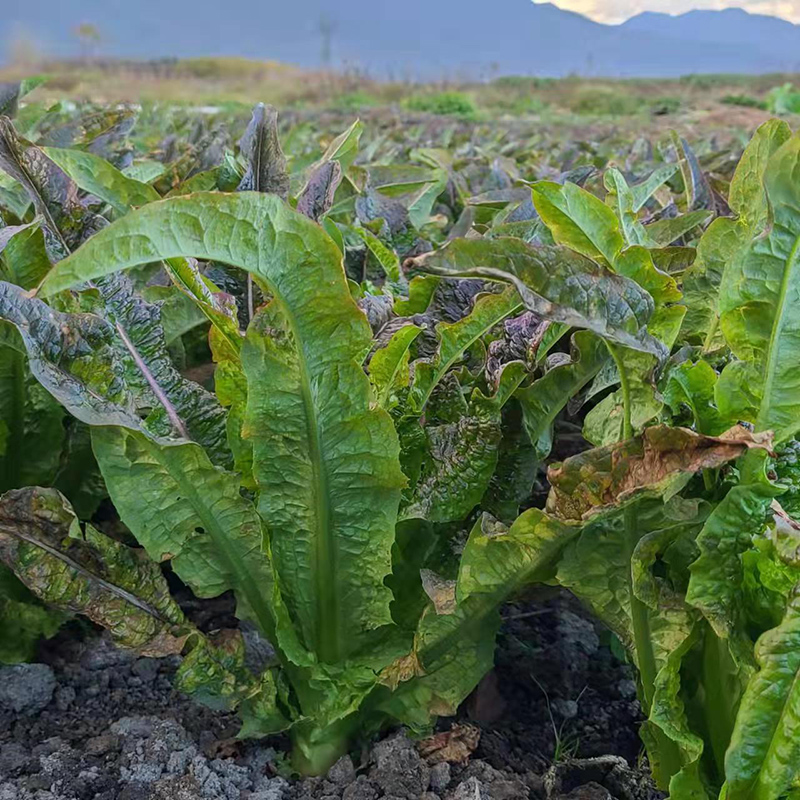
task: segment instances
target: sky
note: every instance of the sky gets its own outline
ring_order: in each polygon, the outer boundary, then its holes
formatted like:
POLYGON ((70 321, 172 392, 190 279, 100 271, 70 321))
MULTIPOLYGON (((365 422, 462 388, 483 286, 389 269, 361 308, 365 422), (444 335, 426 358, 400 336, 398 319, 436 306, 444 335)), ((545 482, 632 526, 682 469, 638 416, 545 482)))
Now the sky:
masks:
POLYGON ((643 11, 655 11, 676 14, 698 8, 713 9, 720 9, 733 6, 742 8, 750 12, 782 17, 796 23, 800 23, 800 0, 551 0, 559 7, 578 12, 603 23, 619 23, 643 11))

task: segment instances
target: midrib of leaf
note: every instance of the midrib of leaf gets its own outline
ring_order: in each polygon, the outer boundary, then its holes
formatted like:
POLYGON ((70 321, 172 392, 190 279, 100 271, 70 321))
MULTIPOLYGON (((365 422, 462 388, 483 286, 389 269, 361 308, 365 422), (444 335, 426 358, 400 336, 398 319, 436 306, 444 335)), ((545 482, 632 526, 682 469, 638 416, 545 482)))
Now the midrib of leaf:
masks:
POLYGON ((200 491, 186 477, 179 463, 174 465, 169 446, 151 446, 150 438, 144 437, 147 442, 150 453, 172 478, 190 500, 192 507, 202 522, 205 530, 213 539, 220 559, 225 561, 232 574, 240 576, 238 583, 257 617, 262 630, 265 634, 272 634, 274 627, 273 618, 268 604, 258 590, 259 582, 258 578, 252 575, 243 561, 229 545, 226 533, 219 525, 214 514, 209 508, 200 491))
MULTIPOLYGON (((768 359, 765 373, 766 377, 763 394, 764 401, 760 410, 756 427, 756 431, 763 431, 769 417, 770 403, 777 367, 777 349, 775 345, 781 333, 785 319, 784 313, 789 289, 800 252, 800 235, 795 240, 786 262, 786 267, 783 274, 775 317, 768 346, 768 359)), ((782 432, 776 431, 776 444, 783 440, 782 432)))
POLYGON ((292 333, 293 340, 296 344, 300 378, 300 388, 304 407, 310 459, 314 477, 311 489, 314 497, 314 519, 316 523, 314 578, 317 604, 316 649, 322 662, 335 663, 339 660, 340 645, 339 624, 339 606, 335 585, 338 556, 330 525, 329 500, 330 491, 327 470, 322 456, 323 448, 319 433, 319 426, 313 400, 307 360, 302 346, 298 345, 302 340, 298 333, 297 322, 288 303, 277 292, 275 296, 281 306, 292 333))

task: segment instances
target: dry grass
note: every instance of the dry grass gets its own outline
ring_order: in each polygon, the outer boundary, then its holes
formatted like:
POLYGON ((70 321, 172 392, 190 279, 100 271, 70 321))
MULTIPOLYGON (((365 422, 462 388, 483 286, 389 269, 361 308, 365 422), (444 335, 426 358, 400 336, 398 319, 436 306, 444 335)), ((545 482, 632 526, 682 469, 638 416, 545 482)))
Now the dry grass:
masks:
POLYGON ((800 75, 741 76, 737 75, 693 76, 675 80, 615 80, 573 77, 561 79, 514 77, 479 83, 442 82, 423 85, 399 82, 379 82, 364 75, 306 71, 285 64, 236 58, 195 58, 142 62, 119 61, 55 62, 23 65, 0 70, 0 80, 10 80, 41 71, 53 77, 36 92, 35 99, 45 102, 68 99, 101 103, 150 102, 197 106, 249 105, 260 100, 284 108, 335 109, 357 112, 364 108, 400 105, 422 108, 427 105, 419 99, 445 92, 462 93, 478 114, 492 120, 502 116, 603 121, 628 127, 638 125, 644 128, 701 124, 709 115, 723 124, 728 117, 751 127, 767 116, 765 112, 722 105, 725 95, 747 95, 761 100, 772 87, 791 81, 800 86, 800 75))

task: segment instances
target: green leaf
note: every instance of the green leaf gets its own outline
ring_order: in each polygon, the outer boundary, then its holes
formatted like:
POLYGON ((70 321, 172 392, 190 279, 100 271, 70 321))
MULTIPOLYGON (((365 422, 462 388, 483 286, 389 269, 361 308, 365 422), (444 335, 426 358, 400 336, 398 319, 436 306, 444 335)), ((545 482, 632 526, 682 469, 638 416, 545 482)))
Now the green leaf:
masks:
MULTIPOLYGON (((666 353, 665 348, 647 332, 646 326, 654 311, 654 299, 633 280, 613 273, 572 251, 557 247, 533 247, 517 239, 502 238, 497 240, 475 239, 455 240, 439 250, 413 259, 413 264, 421 269, 443 276, 459 276, 509 282, 516 287, 527 308, 545 319, 590 330, 607 339, 627 347, 663 358, 666 353)), ((599 203, 612 217, 616 227, 616 219, 609 208, 599 203)))
POLYGON ((800 349, 800 235, 800 191, 792 177, 800 162, 800 136, 795 136, 780 147, 770 158, 764 174, 764 185, 771 213, 768 224, 765 217, 749 232, 752 239, 728 261, 720 290, 720 324, 726 339, 737 358, 755 363, 761 374, 762 400, 756 424, 756 430, 774 430, 778 444, 788 439, 800 430, 800 378, 791 365, 800 349))
POLYGON ((9 226, 5 225, 0 217, 0 253, 2 253, 12 239, 18 234, 28 229, 37 224, 37 219, 21 225, 9 226))
POLYGON ((648 246, 650 242, 643 226, 639 221, 637 212, 635 208, 635 198, 622 173, 616 167, 606 171, 604 178, 604 183, 609 193, 606 202, 615 209, 621 231, 627 244, 648 246))
POLYGON ((610 508, 608 513, 595 516, 582 529, 579 537, 569 544, 558 567, 557 580, 586 604, 618 637, 636 663, 642 655, 634 644, 634 628, 631 606, 631 584, 647 610, 656 675, 667 666, 670 657, 691 632, 690 611, 678 596, 668 590, 671 581, 656 579, 652 573, 652 566, 670 543, 681 537, 692 537, 701 526, 705 515, 697 503, 689 503, 676 496, 665 502, 660 497, 640 497, 634 506, 639 543, 631 556, 628 549, 623 521, 624 509, 620 506, 610 508), (634 577, 633 585, 627 576, 632 572, 634 577), (649 586, 649 594, 641 590, 649 586))
POLYGON ((49 79, 46 75, 40 75, 27 78, 17 82, 0 83, 0 115, 10 117, 14 117, 18 110, 19 101, 25 96, 44 83, 49 79))
POLYGON ((159 200, 160 196, 150 185, 126 176, 106 160, 86 151, 51 147, 45 147, 41 150, 82 189, 98 197, 109 204, 120 214, 125 214, 137 207, 159 200))
POLYGON ((415 276, 409 283, 408 290, 408 298, 399 298, 394 301, 393 311, 400 316, 410 316, 414 314, 424 313, 428 308, 441 279, 433 275, 415 276))
POLYGON ((713 217, 713 212, 706 210, 699 210, 678 216, 674 218, 669 218, 652 223, 644 227, 645 233, 652 243, 659 247, 666 247, 680 239, 699 226, 705 225, 713 217))
MULTIPOLYGON (((167 192, 164 196, 168 198, 183 196, 194 193, 212 191, 218 189, 220 173, 220 167, 196 173, 179 183, 167 192)), ((155 183, 163 191, 162 182, 163 184, 163 178, 155 183)))
POLYGON ((10 212, 18 219, 23 219, 27 213, 30 206, 30 199, 23 186, 12 177, 4 173, 0 175, 0 206, 10 212))
POLYGON ((731 184, 729 199, 730 208, 739 216, 736 220, 725 218, 715 220, 704 233, 697 248, 697 260, 684 276, 685 303, 689 308, 683 333, 710 346, 717 323, 717 307, 721 281, 726 266, 764 225, 768 215, 767 199, 763 184, 763 178, 769 159, 790 136, 790 129, 784 121, 771 120, 760 127, 743 154, 731 184))
MULTIPOLYGON (((674 646, 667 656, 656 678, 653 702, 650 717, 641 730, 641 735, 647 747, 653 773, 658 785, 669 787, 671 796, 695 800, 712 800, 701 772, 701 758, 705 750, 703 738, 693 730, 689 721, 682 693, 682 679, 681 672, 685 655, 696 642, 696 629, 690 616, 681 614, 668 621, 674 637, 674 646), (678 746, 682 762, 680 771, 671 775, 662 767, 659 748, 658 731, 678 746)), ((664 621, 657 618, 657 623, 664 621)))
POLYGON ((679 276, 683 274, 696 262, 697 252, 694 247, 690 247, 670 246, 650 250, 650 254, 657 269, 672 275, 679 276))
POLYGON ((453 715, 463 700, 492 666, 494 657, 494 639, 500 623, 499 608, 505 600, 528 585, 548 579, 552 574, 559 555, 577 531, 549 518, 540 511, 533 509, 520 516, 510 528, 497 524, 484 514, 474 527, 465 548, 457 581, 448 581, 428 572, 425 582, 431 602, 420 620, 412 651, 385 669, 381 675, 381 682, 394 690, 383 702, 381 710, 421 732, 427 729, 434 715, 453 715))
POLYGON ((511 596, 529 584, 550 579, 561 552, 578 534, 578 529, 568 526, 537 509, 530 509, 522 514, 509 528, 498 524, 493 525, 486 515, 473 529, 462 556, 456 590, 457 601, 461 603, 474 596, 486 595, 494 600, 511 596))
POLYGON ((162 175, 166 171, 166 167, 162 162, 146 159, 136 161, 121 171, 125 176, 143 183, 151 183, 162 175))
POLYGON ((242 486, 254 492, 257 488, 253 472, 253 456, 251 443, 243 438, 243 429, 248 394, 247 381, 243 368, 239 351, 232 348, 216 327, 210 329, 209 342, 213 359, 216 365, 214 376, 214 388, 221 405, 229 410, 226 424, 228 445, 234 458, 234 470, 241 475, 242 486))
MULTIPOLYGON (((544 181, 533 184, 532 190, 534 205, 553 235, 557 243, 600 263, 612 266, 624 244, 615 212, 600 199, 573 183, 560 184, 544 181)), ((630 197, 630 210, 632 214, 633 197, 630 197)))
POLYGON ((756 655, 759 671, 749 682, 740 706, 730 746, 725 759, 726 793, 727 800, 778 800, 789 795, 800 779, 800 652, 800 597, 795 592, 782 623, 762 636, 756 644, 756 655))
POLYGON ((441 322, 436 325, 436 334, 440 345, 432 358, 420 359, 413 363, 413 378, 409 400, 412 411, 421 415, 433 391, 455 363, 462 358, 464 353, 496 325, 519 310, 522 304, 515 290, 510 288, 501 294, 486 294, 478 296, 471 312, 456 323, 441 322))
POLYGON ((750 422, 754 424, 757 418, 762 398, 762 388, 759 384, 761 377, 757 366, 750 362, 738 361, 734 360, 728 363, 720 374, 715 386, 714 399, 721 415, 726 418, 750 422))
POLYGON ((33 659, 39 639, 52 637, 57 632, 64 620, 64 615, 46 608, 35 597, 4 564, 0 563, 0 664, 14 664, 33 659))
POLYGON ((701 554, 691 567, 691 577, 686 597, 687 602, 702 612, 720 638, 729 638, 738 622, 737 598, 742 589, 744 577, 741 556, 750 546, 753 537, 763 529, 771 502, 782 491, 765 480, 759 482, 739 485, 732 488, 710 516, 696 540, 701 554))
POLYGON ((586 384, 593 379, 610 358, 608 351, 600 338, 587 331, 581 331, 574 335, 571 342, 572 358, 570 362, 558 365, 527 387, 517 391, 516 396, 522 406, 524 427, 540 461, 548 456, 552 447, 552 427, 555 419, 571 398, 575 397, 586 384))
POLYGON ((5 493, 0 500, 0 559, 44 602, 57 608, 82 614, 108 629, 117 643, 144 655, 162 656, 180 653, 192 628, 186 623, 179 607, 171 598, 167 584, 157 564, 144 557, 141 551, 130 549, 88 526, 83 530, 65 498, 53 489, 28 488, 5 493))
POLYGON ((31 375, 24 355, 9 347, 0 346, 0 492, 29 485, 51 485, 58 469, 65 436, 64 425, 64 411, 31 375))
POLYGON ((311 223, 307 223, 306 246, 318 245, 313 264, 318 274, 301 278, 286 261, 270 276, 276 297, 250 325, 242 357, 248 384, 248 402, 243 435, 252 440, 255 477, 259 487, 259 512, 270 525, 272 558, 287 609, 306 649, 327 663, 337 663, 359 648, 371 630, 390 623, 391 594, 382 582, 391 569, 391 551, 400 490, 405 481, 399 467, 399 445, 387 413, 374 406, 369 382, 358 361, 372 338, 366 321, 351 299, 334 245, 311 223), (313 302, 308 295, 308 285, 317 285, 321 291, 313 302))
POLYGON ((375 257, 384 271, 388 280, 395 283, 399 283, 403 278, 399 259, 395 252, 388 247, 376 236, 369 231, 361 227, 351 226, 346 229, 356 235, 364 241, 370 251, 375 257))
POLYGON ((638 213, 661 186, 667 182, 678 171, 678 164, 665 164, 657 169, 652 173, 643 181, 630 187, 633 197, 633 210, 638 213))
MULTIPOLYGON (((39 223, 35 220, 32 224, 20 227, 14 236, 10 238, 2 252, 4 278, 17 285, 27 290, 35 288, 49 270, 51 266, 46 250, 44 234, 39 223)), ((4 231, 9 229, 0 229, 0 237, 4 231)))
POLYGON ((712 436, 719 435, 733 426, 738 420, 747 418, 740 415, 725 414, 716 405, 715 394, 718 376, 714 369, 704 360, 696 363, 685 362, 669 373, 664 393, 665 402, 671 407, 674 414, 679 411, 681 404, 685 404, 691 409, 695 430, 700 433, 712 436))
MULTIPOLYGON (((584 421, 584 438, 598 446, 613 444, 625 437, 625 396, 627 390, 631 414, 631 423, 634 433, 640 433, 646 425, 659 415, 663 407, 663 400, 656 392, 655 377, 660 362, 650 354, 618 347, 607 342, 608 349, 614 359, 621 388, 606 397, 588 413, 584 421)), ((680 329, 685 312, 682 306, 661 304, 657 308, 649 328, 658 338, 665 350, 671 350, 680 329)))
POLYGON ((272 575, 262 524, 252 503, 241 496, 236 476, 212 464, 202 448, 192 443, 175 444, 153 439, 143 433, 121 427, 100 426, 93 429, 92 435, 94 450, 113 503, 137 540, 155 561, 170 560, 174 570, 198 597, 215 597, 232 588, 236 594, 240 615, 255 622, 266 636, 275 631, 272 610, 272 575))
POLYGON ((395 332, 387 344, 373 353, 369 363, 369 375, 378 398, 378 402, 384 409, 390 409, 399 402, 396 397, 395 392, 408 386, 410 381, 409 366, 410 353, 409 349, 418 336, 422 332, 422 328, 410 324, 403 326, 395 332))

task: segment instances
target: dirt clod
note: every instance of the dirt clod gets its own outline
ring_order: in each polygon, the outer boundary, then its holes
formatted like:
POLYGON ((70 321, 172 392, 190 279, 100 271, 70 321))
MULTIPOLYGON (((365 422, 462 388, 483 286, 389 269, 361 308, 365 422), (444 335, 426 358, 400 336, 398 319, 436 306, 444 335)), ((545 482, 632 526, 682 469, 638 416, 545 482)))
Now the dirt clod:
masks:
MULTIPOLYGON (((232 715, 209 711, 174 691, 172 681, 178 659, 142 659, 119 650, 102 637, 82 641, 69 626, 41 651, 38 664, 1 671, 25 690, 0 705, 0 800, 527 800, 658 800, 649 778, 634 766, 640 750, 636 727, 640 717, 631 669, 614 658, 601 630, 591 623, 572 599, 561 593, 506 607, 494 673, 484 685, 492 688, 491 703, 502 712, 469 717, 476 704, 466 702, 458 718, 442 720, 423 757, 409 736, 395 731, 376 743, 362 743, 364 756, 344 756, 323 779, 286 780, 286 740, 279 737, 259 742, 237 740, 238 723, 232 715), (558 721, 569 754, 554 767, 555 738, 551 713, 558 721)), ((0 679, 0 693, 8 687, 12 682, 0 679)))

